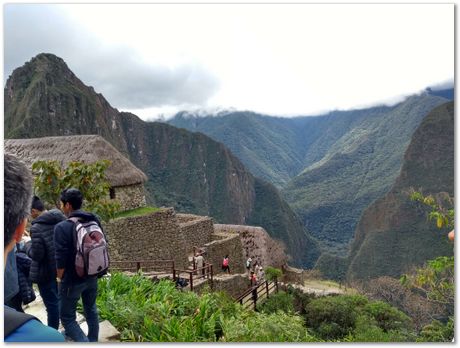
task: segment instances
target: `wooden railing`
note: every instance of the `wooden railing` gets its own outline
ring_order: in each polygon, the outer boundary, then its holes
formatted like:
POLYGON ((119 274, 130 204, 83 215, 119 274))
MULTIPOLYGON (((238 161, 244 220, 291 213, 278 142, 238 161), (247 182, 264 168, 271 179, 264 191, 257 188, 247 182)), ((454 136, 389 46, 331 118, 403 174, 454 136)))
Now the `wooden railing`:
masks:
POLYGON ((182 274, 182 276, 185 272, 186 276, 185 279, 189 280, 190 290, 193 291, 194 284, 194 280, 201 279, 206 279, 210 281, 211 290, 213 287, 213 265, 205 262, 204 266, 200 268, 193 269, 193 270, 188 269, 186 270, 175 270, 174 279, 182 274))
POLYGON ((176 269, 174 260, 136 260, 134 261, 111 261, 109 269, 114 270, 136 272, 140 270, 144 272, 163 272, 171 274, 174 281, 176 281, 179 277, 184 278, 189 282, 190 290, 193 291, 194 284, 194 280, 203 278, 210 281, 211 289, 213 288, 213 264, 205 263, 203 267, 191 270, 189 269, 176 269))
POLYGON ((239 303, 244 307, 247 308, 251 306, 256 311, 257 301, 264 298, 269 298, 270 294, 278 292, 278 284, 276 280, 272 282, 266 281, 260 282, 256 285, 249 288, 235 300, 239 303))

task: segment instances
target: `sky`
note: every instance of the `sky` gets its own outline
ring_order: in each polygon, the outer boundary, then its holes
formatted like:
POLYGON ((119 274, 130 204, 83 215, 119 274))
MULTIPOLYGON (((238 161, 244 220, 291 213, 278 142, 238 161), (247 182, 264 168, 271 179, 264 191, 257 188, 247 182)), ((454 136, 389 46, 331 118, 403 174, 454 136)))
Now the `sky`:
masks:
POLYGON ((52 53, 64 59, 71 70, 87 85, 92 86, 120 111, 130 111, 145 120, 154 119, 162 115, 168 117, 181 110, 207 112, 223 110, 248 110, 268 115, 285 116, 315 115, 338 109, 345 110, 399 102, 409 95, 423 91, 427 86, 452 85, 454 77, 454 4, 147 4, 25 4, 11 3, 3 6, 4 62, 4 83, 13 70, 41 52, 52 53))

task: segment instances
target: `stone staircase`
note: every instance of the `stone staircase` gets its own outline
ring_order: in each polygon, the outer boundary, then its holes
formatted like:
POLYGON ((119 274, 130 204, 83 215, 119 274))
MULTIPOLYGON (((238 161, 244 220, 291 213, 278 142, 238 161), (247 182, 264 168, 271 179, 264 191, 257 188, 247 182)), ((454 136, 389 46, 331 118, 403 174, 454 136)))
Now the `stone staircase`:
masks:
MULTIPOLYGON (((99 323, 99 338, 98 342, 111 343, 120 342, 120 334, 112 324, 109 321, 105 320, 99 323)), ((47 321, 47 313, 42 299, 36 290, 36 300, 29 304, 23 307, 25 312, 29 314, 33 315, 46 325, 47 321)), ((87 324, 85 320, 84 316, 77 312, 77 321, 85 334, 87 334, 88 330, 87 324)), ((64 329, 60 323, 59 331, 63 332, 64 329)), ((66 337, 66 341, 72 341, 70 338, 66 337)))

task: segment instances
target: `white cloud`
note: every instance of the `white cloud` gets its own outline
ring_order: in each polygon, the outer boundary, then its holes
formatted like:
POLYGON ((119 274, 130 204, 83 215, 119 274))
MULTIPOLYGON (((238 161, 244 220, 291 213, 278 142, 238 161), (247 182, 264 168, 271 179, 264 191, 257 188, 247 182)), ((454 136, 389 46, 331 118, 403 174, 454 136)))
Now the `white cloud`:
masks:
POLYGON ((195 108, 230 107, 275 115, 306 115, 334 109, 345 109, 363 105, 370 105, 396 99, 454 77, 454 4, 295 4, 288 5, 170 4, 111 4, 89 5, 14 5, 16 13, 5 11, 5 71, 19 65, 41 50, 55 53, 63 58, 85 83, 92 85, 116 107, 141 114, 166 113, 185 107, 195 108), (40 15, 25 19, 25 9, 40 15), (9 44, 9 37, 15 44, 9 44))

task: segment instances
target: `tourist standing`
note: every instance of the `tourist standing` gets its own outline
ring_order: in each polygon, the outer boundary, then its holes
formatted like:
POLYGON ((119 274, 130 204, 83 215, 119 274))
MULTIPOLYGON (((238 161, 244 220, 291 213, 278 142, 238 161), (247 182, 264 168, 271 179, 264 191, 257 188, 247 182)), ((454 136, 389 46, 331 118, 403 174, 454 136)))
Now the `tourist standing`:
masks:
POLYGON ((56 266, 54 236, 54 227, 60 222, 66 219, 63 213, 59 209, 46 210, 43 203, 38 196, 34 196, 32 200, 31 215, 33 219, 31 229, 31 245, 28 249, 28 254, 32 261, 30 273, 30 278, 32 282, 37 284, 47 311, 48 326, 58 329, 59 325, 59 304, 58 289, 56 279, 56 266))
POLYGON ((80 277, 77 273, 75 264, 77 252, 75 241, 74 232, 76 223, 69 218, 76 218, 81 222, 87 222, 94 221, 102 229, 99 219, 93 214, 80 210, 83 202, 83 194, 77 189, 71 188, 63 191, 60 198, 61 202, 61 209, 69 219, 63 221, 56 225, 54 229, 55 250, 57 271, 57 276, 56 280, 60 286, 60 319, 65 329, 66 335, 76 342, 97 342, 99 331, 99 324, 96 303, 98 280, 97 276, 80 277), (88 335, 86 336, 76 321, 76 312, 77 302, 81 297, 84 313, 88 327, 88 335))
POLYGON ((248 274, 250 274, 250 270, 252 265, 252 259, 250 256, 246 261, 246 267, 248 274))
POLYGON ((195 258, 195 263, 198 274, 201 274, 201 278, 204 278, 205 273, 204 264, 204 258, 202 254, 201 253, 197 253, 197 255, 195 258))
POLYGON ((230 256, 226 255, 223 260, 222 265, 222 271, 224 272, 228 272, 229 275, 230 273, 229 261, 229 257, 230 256))

